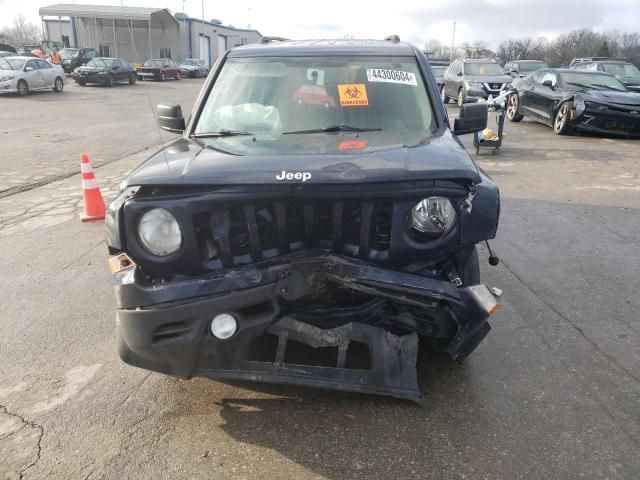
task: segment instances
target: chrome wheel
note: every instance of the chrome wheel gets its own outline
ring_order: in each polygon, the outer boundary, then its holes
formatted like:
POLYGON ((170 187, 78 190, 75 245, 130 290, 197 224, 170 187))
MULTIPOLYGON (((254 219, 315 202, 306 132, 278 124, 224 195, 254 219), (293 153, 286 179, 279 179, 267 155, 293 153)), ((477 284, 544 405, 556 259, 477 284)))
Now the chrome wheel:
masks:
POLYGON ((568 129, 569 120, 570 114, 570 107, 569 103, 564 103, 559 108, 554 121, 554 133, 560 135, 565 133, 568 129))
POLYGON ((55 91, 59 93, 63 91, 64 85, 62 79, 59 77, 58 76, 55 80, 54 85, 54 91, 55 91))
POLYGON ((441 99, 443 103, 443 104, 447 104, 449 101, 449 99, 445 92, 445 90, 444 85, 441 89, 441 99))
POLYGON ((458 93, 458 97, 457 102, 459 107, 461 107, 464 103, 465 98, 464 97, 464 92, 461 88, 458 93))

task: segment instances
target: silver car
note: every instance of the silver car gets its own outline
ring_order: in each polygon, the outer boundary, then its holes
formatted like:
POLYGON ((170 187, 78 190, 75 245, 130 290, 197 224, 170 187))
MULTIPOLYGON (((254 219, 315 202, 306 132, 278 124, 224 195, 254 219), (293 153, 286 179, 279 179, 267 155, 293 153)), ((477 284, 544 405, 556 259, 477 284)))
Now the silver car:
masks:
POLYGON ((14 56, 12 57, 0 57, 0 93, 17 93, 21 96, 27 95, 30 91, 51 89, 56 92, 62 92, 66 81, 65 75, 61 66, 52 64, 45 60, 31 57, 26 57, 14 56))
POLYGON ((204 60, 198 59, 185 59, 180 65, 180 72, 181 76, 186 77, 204 77, 208 75, 209 71, 209 67, 204 60))

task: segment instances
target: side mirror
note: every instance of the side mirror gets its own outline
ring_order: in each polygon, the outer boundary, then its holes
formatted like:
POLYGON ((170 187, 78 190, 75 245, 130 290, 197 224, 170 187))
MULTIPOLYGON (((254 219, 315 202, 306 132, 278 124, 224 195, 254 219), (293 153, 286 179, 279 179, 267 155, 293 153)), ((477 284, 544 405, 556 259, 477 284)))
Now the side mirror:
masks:
POLYGON ((119 68, 120 67, 116 65, 111 68, 114 70, 118 70, 119 68))
POLYGON ((459 117, 455 119, 453 133, 457 135, 472 133, 484 130, 486 128, 488 120, 488 107, 486 103, 475 103, 473 104, 465 104, 460 109, 459 117))
POLYGON ((548 87, 552 89, 554 88, 553 83, 551 80, 546 80, 541 84, 544 86, 548 87))
POLYGON ((173 105, 159 104, 157 107, 158 124, 160 128, 175 133, 183 133, 185 129, 185 121, 183 117, 180 105, 173 105))
POLYGON ((24 71, 27 72, 33 71, 34 69, 34 68, 30 66, 26 66, 28 67, 25 67, 24 71))
POLYGON ((519 74, 518 70, 514 69, 513 68, 510 72, 510 74, 514 75, 518 75, 519 74))
POLYGON ((459 77, 461 77, 463 75, 462 72, 458 72, 457 75, 459 77))

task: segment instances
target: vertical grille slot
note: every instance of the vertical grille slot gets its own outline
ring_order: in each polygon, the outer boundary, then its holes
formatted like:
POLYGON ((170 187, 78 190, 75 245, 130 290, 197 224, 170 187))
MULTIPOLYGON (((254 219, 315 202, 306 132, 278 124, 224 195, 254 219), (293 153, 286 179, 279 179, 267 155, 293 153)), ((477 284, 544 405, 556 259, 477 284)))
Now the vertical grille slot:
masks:
POLYGON ((256 217, 255 205, 246 205, 244 208, 244 214, 246 221, 247 229, 249 237, 249 241, 250 253, 253 261, 257 261, 262 260, 262 252, 256 217))
POLYGON ((360 243, 360 250, 359 252, 360 256, 365 257, 368 255, 370 246, 370 237, 372 225, 374 209, 374 202, 370 201, 363 202, 361 207, 360 238, 359 245, 360 243))
POLYGON ((277 202, 275 205, 275 213, 277 229, 278 245, 281 253, 289 253, 289 244, 288 237, 290 233, 287 227, 287 218, 285 206, 282 202, 277 202))
POLYGON ((233 265, 233 261, 230 241, 231 225, 229 213, 228 209, 224 207, 218 207, 213 210, 210 219, 210 225, 214 240, 219 247, 219 254, 224 267, 230 267, 233 265))
POLYGON ((393 206, 391 202, 382 202, 376 205, 376 209, 374 213, 371 234, 371 249, 378 251, 386 251, 390 248, 391 240, 391 224, 392 220, 393 206))

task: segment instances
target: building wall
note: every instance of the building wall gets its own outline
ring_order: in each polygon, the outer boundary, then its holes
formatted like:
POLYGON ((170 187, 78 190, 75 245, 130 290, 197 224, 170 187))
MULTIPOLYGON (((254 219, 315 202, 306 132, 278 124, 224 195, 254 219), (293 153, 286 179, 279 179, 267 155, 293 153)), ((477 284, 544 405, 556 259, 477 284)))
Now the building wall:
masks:
POLYGON ((210 48, 210 59, 204 58, 212 64, 224 53, 223 44, 228 49, 244 44, 258 42, 262 36, 256 31, 235 29, 221 25, 217 25, 192 19, 178 22, 164 22, 152 16, 151 27, 151 50, 149 46, 148 25, 146 21, 130 21, 123 19, 113 21, 109 19, 75 18, 76 41, 74 46, 73 28, 71 20, 44 19, 47 40, 61 41, 61 34, 69 36, 70 46, 93 48, 100 52, 100 45, 109 47, 109 56, 123 57, 133 63, 142 63, 149 58, 158 58, 169 49, 171 58, 177 62, 187 58, 201 58, 201 43, 200 39, 203 35, 210 48))

